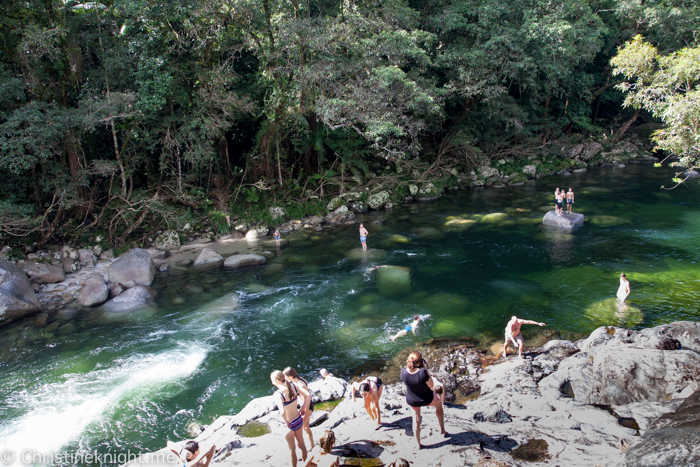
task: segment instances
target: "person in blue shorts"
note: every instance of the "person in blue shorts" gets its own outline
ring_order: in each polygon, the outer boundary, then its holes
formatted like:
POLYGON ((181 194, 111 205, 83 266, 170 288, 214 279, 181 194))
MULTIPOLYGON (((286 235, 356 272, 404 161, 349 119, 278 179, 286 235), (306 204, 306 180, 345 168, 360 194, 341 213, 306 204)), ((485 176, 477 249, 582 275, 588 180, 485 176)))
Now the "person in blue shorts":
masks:
POLYGON ((574 193, 571 187, 569 190, 566 194, 567 206, 567 212, 570 213, 572 212, 572 208, 574 203, 574 193))
POLYGON ((280 234, 279 230, 275 230, 273 234, 273 237, 276 242, 277 246, 281 245, 280 244, 280 234))
POLYGON ((429 314, 422 316, 416 314, 412 323, 404 328, 404 329, 400 331, 395 335, 390 337, 391 340, 394 341, 398 338, 406 335, 410 331, 416 334, 416 329, 419 323, 430 316, 429 314))
POLYGON ((362 249, 363 251, 367 251, 366 238, 368 234, 368 231, 364 227, 362 223, 361 223, 359 227, 360 240, 362 245, 362 249))

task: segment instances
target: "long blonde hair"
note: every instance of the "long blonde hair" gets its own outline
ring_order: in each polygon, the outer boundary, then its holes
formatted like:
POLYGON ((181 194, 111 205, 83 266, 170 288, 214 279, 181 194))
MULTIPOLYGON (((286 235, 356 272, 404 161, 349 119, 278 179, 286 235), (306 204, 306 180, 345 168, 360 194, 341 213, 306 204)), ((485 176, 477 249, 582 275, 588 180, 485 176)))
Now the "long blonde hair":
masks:
POLYGON ((319 444, 323 452, 330 453, 335 443, 335 436, 333 430, 325 430, 324 435, 319 439, 319 444))
POLYGON ((271 382, 284 383, 287 391, 288 392, 287 396, 290 400, 296 393, 293 391, 291 383, 287 381, 283 373, 279 370, 275 370, 270 374, 271 382))

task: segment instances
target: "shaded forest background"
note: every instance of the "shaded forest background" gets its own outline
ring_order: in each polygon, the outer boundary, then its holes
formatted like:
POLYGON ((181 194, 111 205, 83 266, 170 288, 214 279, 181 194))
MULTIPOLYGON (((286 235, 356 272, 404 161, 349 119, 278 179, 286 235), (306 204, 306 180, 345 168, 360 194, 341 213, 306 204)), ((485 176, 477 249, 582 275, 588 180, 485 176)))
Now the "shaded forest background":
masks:
POLYGON ((328 195, 393 183, 392 197, 403 198, 403 181, 445 183, 494 158, 522 159, 560 138, 621 136, 630 124, 651 121, 641 106, 623 108, 624 94, 614 87, 622 81, 609 63, 620 47, 639 34, 662 55, 694 46, 700 25, 700 7, 692 0, 589 0, 383 0, 354 1, 300 0, 118 0, 102 2, 4 0, 0 14, 0 233, 3 241, 49 242, 103 235, 114 246, 140 242, 157 230, 205 223, 221 233, 231 229, 226 218, 269 221, 267 206, 283 206, 290 218, 324 212, 328 195))

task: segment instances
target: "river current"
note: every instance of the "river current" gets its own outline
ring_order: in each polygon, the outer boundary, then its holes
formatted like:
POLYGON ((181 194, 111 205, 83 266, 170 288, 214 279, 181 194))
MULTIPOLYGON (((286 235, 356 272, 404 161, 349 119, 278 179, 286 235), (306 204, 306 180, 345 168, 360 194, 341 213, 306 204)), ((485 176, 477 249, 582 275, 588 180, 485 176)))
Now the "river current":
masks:
MULTIPOLYGON (((674 190, 660 190, 662 184, 671 185, 672 171, 648 166, 591 168, 587 173, 546 178, 517 187, 455 191, 431 203, 418 203, 358 216, 368 229, 369 254, 360 253, 357 225, 290 235, 290 244, 278 251, 268 265, 235 271, 221 269, 194 274, 175 268, 156 277, 157 306, 111 320, 97 312, 66 310, 37 330, 29 320, 0 329, 0 450, 64 453, 150 451, 164 447, 166 439, 178 440, 191 437, 191 430, 222 415, 235 414, 253 398, 271 394, 269 372, 293 365, 301 375, 315 380, 321 367, 346 379, 374 367, 406 347, 435 338, 471 338, 486 346, 499 340, 510 315, 546 322, 548 330, 564 336, 587 333, 604 324, 639 328, 699 318, 700 191, 696 180, 674 190), (575 189, 575 211, 586 215, 585 226, 571 233, 549 232, 541 226, 541 218, 552 206, 556 186, 575 189), (410 281, 393 278, 378 284, 378 274, 367 269, 384 264, 409 268, 410 281), (389 336, 407 325, 415 313, 432 315, 416 333, 391 342, 389 336), (621 271, 626 273, 633 288, 626 307, 620 308, 614 300, 621 271)), ((525 326, 526 340, 543 329, 525 326)))

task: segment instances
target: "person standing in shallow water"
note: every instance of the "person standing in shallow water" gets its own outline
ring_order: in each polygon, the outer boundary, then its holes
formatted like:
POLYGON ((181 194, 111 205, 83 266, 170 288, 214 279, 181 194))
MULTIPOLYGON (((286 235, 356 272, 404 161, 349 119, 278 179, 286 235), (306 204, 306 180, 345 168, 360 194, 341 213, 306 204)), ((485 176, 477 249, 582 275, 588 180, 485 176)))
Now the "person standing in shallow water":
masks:
POLYGON ((570 213, 572 212, 572 208, 574 203, 574 193, 571 187, 569 190, 566 194, 567 206, 567 212, 570 213))
POLYGON ((406 402, 414 411, 414 433, 418 446, 418 450, 422 448, 420 437, 421 433, 420 425, 422 420, 421 415, 421 407, 431 406, 435 407, 441 434, 447 436, 444 425, 444 413, 441 398, 432 390, 434 385, 433 381, 424 366, 424 360, 420 352, 414 351, 409 356, 406 363, 406 367, 401 370, 401 379, 406 385, 406 402))
POLYGON ((362 249, 363 251, 367 251, 366 238, 368 234, 368 232, 364 227, 362 223, 361 223, 359 227, 360 240, 362 245, 362 249))
POLYGON ((620 284, 617 293, 617 297, 620 302, 624 302, 630 293, 631 289, 630 284, 626 277, 626 276, 623 272, 620 277, 620 284))

